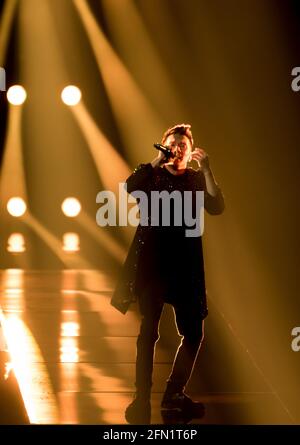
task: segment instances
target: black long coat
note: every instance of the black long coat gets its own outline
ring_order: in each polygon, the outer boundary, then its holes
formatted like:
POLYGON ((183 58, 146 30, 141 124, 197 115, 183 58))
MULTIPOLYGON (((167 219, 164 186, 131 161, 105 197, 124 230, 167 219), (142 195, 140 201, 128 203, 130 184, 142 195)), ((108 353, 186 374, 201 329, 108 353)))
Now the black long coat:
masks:
MULTIPOLYGON (((151 287, 154 293, 160 294, 166 302, 173 304, 180 298, 187 301, 191 298, 200 298, 202 310, 202 318, 207 317, 207 309, 202 242, 202 237, 185 237, 183 227, 167 227, 148 225, 143 225, 138 226, 111 300, 111 304, 125 315, 130 304, 136 300, 145 287, 151 287)), ((150 192, 166 190, 170 193, 175 190, 182 192, 189 190, 194 193, 198 190, 204 191, 204 206, 207 212, 213 215, 222 213, 224 206, 224 199, 220 188, 217 196, 213 197, 207 193, 204 175, 201 171, 190 168, 186 169, 185 173, 177 176, 173 175, 164 167, 152 167, 151 163, 139 165, 126 181, 127 192, 131 193, 137 190, 144 191, 150 199, 150 192)))

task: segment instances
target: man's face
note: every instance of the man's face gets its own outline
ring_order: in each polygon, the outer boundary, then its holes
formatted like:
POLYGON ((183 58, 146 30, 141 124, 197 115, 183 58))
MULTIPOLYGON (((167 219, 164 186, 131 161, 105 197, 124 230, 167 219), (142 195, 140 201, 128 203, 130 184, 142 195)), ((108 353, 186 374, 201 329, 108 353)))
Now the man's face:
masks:
POLYGON ((171 150, 176 156, 176 158, 173 158, 174 163, 186 164, 187 163, 192 149, 190 140, 187 136, 174 133, 176 134, 169 135, 165 143, 165 145, 169 147, 171 150))

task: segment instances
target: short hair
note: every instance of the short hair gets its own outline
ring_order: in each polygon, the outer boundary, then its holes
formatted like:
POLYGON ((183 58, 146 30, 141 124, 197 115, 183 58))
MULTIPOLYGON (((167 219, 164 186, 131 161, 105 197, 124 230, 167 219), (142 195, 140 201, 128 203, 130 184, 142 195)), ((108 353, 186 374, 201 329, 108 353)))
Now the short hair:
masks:
POLYGON ((170 135, 175 134, 185 135, 190 141, 192 148, 193 146, 193 138, 191 130, 191 125, 187 124, 178 124, 174 126, 169 128, 164 134, 162 138, 162 144, 164 144, 167 139, 170 135))

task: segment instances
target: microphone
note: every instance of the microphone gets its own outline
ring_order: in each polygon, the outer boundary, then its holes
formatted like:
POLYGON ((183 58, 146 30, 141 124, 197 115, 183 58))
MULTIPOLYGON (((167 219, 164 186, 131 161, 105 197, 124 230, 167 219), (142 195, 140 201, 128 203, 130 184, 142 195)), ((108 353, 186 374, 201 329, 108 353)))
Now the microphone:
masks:
POLYGON ((153 144, 156 149, 160 151, 165 155, 167 159, 176 157, 175 156, 175 155, 169 148, 158 143, 154 143, 156 144, 153 144))

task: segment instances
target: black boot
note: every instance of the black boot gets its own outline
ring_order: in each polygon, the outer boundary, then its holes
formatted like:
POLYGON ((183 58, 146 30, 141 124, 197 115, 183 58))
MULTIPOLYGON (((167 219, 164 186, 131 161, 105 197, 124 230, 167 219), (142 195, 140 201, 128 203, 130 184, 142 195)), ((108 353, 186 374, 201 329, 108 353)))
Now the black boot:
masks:
POLYGON ((205 413, 205 409, 204 405, 200 402, 195 402, 185 394, 183 392, 172 393, 166 391, 163 397, 161 404, 161 414, 164 419, 173 418, 184 418, 189 419, 198 418, 198 419, 203 417, 205 413))
POLYGON ((126 421, 130 424, 150 424, 151 418, 151 408, 150 397, 146 397, 137 395, 136 394, 134 400, 130 403, 126 409, 125 413, 125 417, 126 421))

